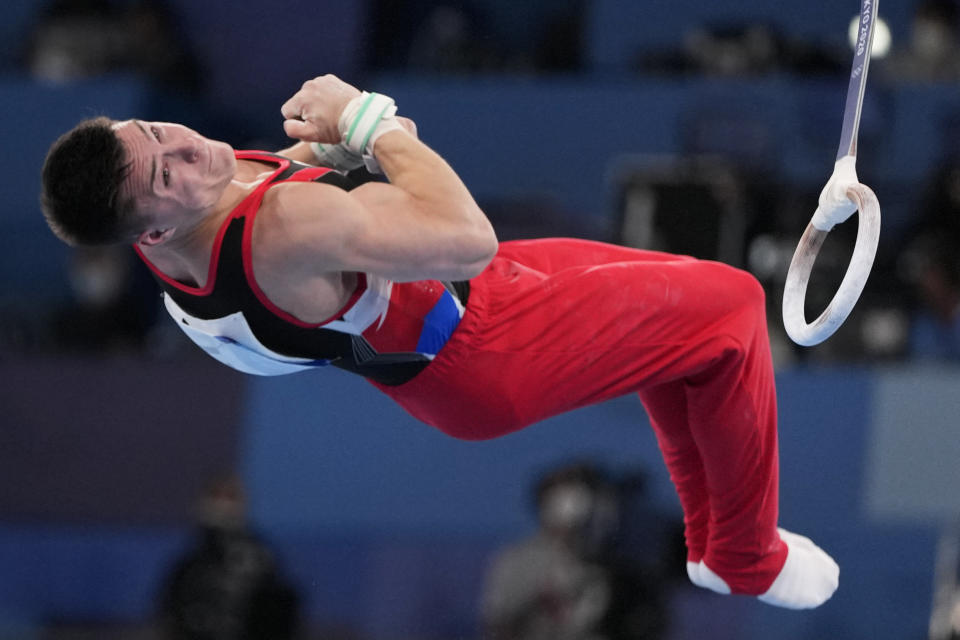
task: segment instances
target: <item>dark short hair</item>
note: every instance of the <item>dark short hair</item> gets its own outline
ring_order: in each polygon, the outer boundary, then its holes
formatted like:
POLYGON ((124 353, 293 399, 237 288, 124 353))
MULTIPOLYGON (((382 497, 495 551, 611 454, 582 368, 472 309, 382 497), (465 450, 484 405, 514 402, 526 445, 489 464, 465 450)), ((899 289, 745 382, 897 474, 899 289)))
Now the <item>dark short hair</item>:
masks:
POLYGON ((114 121, 104 116, 82 121, 55 141, 48 151, 42 171, 41 207, 45 218, 52 231, 61 239, 72 245, 108 245, 130 240, 139 229, 132 199, 120 197, 120 188, 129 171, 129 161, 125 150, 113 127, 114 121))

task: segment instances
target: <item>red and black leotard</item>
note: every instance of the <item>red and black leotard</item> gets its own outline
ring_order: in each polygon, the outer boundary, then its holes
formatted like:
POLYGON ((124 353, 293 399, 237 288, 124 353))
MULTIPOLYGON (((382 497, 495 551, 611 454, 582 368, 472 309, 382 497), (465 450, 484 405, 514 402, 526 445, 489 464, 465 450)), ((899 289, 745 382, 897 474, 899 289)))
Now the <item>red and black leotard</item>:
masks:
POLYGON ((237 157, 277 164, 276 171, 232 212, 217 236, 207 282, 202 289, 184 285, 153 269, 162 284, 168 310, 185 332, 213 356, 242 371, 273 376, 328 363, 362 374, 416 418, 455 437, 475 440, 499 437, 554 415, 630 393, 638 393, 647 410, 684 509, 689 562, 702 562, 723 579, 734 593, 765 593, 784 566, 788 548, 777 533, 778 480, 775 388, 762 289, 753 276, 722 264, 580 240, 560 239, 505 242, 485 270, 470 281, 470 301, 465 306, 455 287, 433 280, 398 284, 371 274, 358 274, 356 291, 344 308, 324 323, 305 324, 273 305, 259 289, 251 269, 252 226, 265 191, 282 180, 321 180, 349 188, 335 172, 298 165, 269 154, 246 152, 237 157))
POLYGON ((350 180, 336 171, 304 165, 276 155, 262 152, 235 152, 238 159, 255 160, 277 165, 275 171, 234 209, 222 225, 214 243, 207 281, 202 288, 181 283, 161 272, 137 249, 139 255, 153 271, 163 289, 165 306, 187 335, 214 357, 238 370, 261 375, 277 375, 328 364, 354 372, 382 384, 395 385, 408 381, 425 368, 449 338, 461 318, 468 289, 467 283, 446 283, 430 280, 399 284, 372 274, 357 273, 357 287, 344 307, 322 323, 305 323, 273 304, 259 287, 253 274, 251 247, 253 223, 266 191, 275 184, 292 181, 317 181, 348 189, 354 188, 350 180))

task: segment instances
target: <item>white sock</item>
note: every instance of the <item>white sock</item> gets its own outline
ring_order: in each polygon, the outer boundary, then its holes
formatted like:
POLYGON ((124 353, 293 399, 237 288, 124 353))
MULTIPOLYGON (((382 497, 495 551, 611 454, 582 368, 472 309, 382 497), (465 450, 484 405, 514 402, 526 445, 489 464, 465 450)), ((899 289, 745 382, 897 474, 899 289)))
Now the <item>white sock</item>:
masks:
POLYGON ((767 592, 757 598, 768 604, 793 609, 804 609, 817 607, 830 598, 839 586, 839 567, 830 556, 809 539, 782 529, 778 529, 781 537, 789 549, 785 565, 767 592))
POLYGON ((687 562, 687 571, 689 579, 697 586, 711 590, 724 595, 730 594, 731 590, 728 584, 718 575, 705 565, 702 560, 698 563, 687 562))
MULTIPOLYGON (((788 545, 788 555, 784 566, 768 590, 757 598, 766 604, 792 609, 815 608, 829 599, 838 587, 839 577, 839 567, 833 559, 808 538, 778 528, 781 538, 788 545)), ((696 585, 724 595, 731 593, 730 586, 701 560, 699 563, 687 562, 688 578, 696 585)))

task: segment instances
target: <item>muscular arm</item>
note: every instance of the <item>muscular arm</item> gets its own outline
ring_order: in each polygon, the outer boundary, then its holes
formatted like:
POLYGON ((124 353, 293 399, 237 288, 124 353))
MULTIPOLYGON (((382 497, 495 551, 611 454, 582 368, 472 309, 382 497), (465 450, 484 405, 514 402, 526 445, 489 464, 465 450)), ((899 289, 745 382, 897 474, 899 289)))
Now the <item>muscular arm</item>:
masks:
POLYGON ((404 131, 392 131, 377 142, 376 155, 392 184, 368 183, 348 193, 327 185, 310 183, 288 183, 270 189, 255 228, 255 244, 271 256, 272 269, 282 269, 287 276, 304 278, 335 271, 366 271, 400 281, 427 279, 459 280, 475 277, 496 253, 497 242, 490 223, 452 169, 434 152, 404 131))
MULTIPOLYGON (((492 226, 459 177, 439 155, 403 131, 394 131, 386 134, 378 141, 375 154, 393 188, 372 184, 356 195, 369 208, 386 212, 399 211, 405 217, 403 224, 409 224, 411 236, 420 235, 419 241, 411 237, 404 251, 412 250, 405 262, 411 266, 420 260, 425 268, 452 270, 451 278, 468 278, 477 275, 492 258, 497 249, 497 241, 492 226)), ((396 234, 395 227, 389 231, 396 234)))
MULTIPOLYGON (((389 127, 374 140, 372 152, 391 183, 369 183, 347 193, 316 184, 304 183, 279 185, 271 190, 256 224, 255 241, 289 274, 327 274, 338 271, 367 271, 397 280, 440 279, 468 279, 478 274, 493 257, 498 245, 491 225, 459 177, 443 159, 401 126, 389 127)), ((359 90, 330 75, 308 81, 283 107, 285 131, 294 138, 337 144, 342 138, 337 123, 346 105, 354 98, 361 98, 359 90)))

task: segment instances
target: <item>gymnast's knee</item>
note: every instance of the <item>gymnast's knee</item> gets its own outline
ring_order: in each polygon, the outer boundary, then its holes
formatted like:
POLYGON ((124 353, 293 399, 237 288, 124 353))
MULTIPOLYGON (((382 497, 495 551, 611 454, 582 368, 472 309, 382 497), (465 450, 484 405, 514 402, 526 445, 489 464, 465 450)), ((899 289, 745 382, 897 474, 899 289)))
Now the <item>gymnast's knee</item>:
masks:
POLYGON ((716 280, 720 283, 715 294, 721 305, 721 312, 727 317, 722 332, 744 347, 752 343, 758 331, 767 332, 766 295, 761 283, 749 272, 726 265, 720 265, 721 272, 716 280))
POLYGON ((757 312, 765 316, 766 302, 765 290, 757 278, 747 271, 724 264, 723 263, 704 263, 711 272, 707 277, 716 284, 716 296, 726 304, 731 311, 747 310, 757 312))
POLYGON ((765 316, 766 302, 766 294, 764 288, 754 275, 746 271, 738 269, 733 269, 736 274, 738 292, 742 302, 746 307, 757 310, 765 316))

